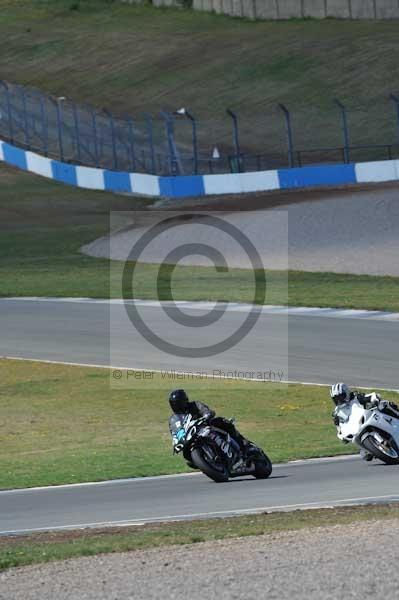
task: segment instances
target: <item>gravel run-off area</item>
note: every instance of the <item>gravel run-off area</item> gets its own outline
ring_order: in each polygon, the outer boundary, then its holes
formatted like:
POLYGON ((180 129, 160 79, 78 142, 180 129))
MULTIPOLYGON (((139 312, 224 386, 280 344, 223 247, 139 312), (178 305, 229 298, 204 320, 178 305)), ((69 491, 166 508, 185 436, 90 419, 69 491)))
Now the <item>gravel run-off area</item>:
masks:
POLYGON ((376 599, 396 598, 399 587, 399 547, 397 542, 399 533, 399 520, 366 522, 260 536, 211 542, 118 554, 102 555, 10 570, 0 575, 0 600, 124 600, 131 599, 154 600, 211 598, 257 600, 264 598, 271 600, 321 600, 376 599))
MULTIPOLYGON (((279 201, 279 194, 265 197, 257 210, 243 210, 245 197, 239 200, 218 201, 217 206, 225 211, 217 213, 241 231, 254 243, 266 269, 287 269, 343 273, 399 276, 399 187, 391 185, 380 188, 331 192, 306 191, 288 195, 286 200, 279 201), (226 210, 230 206, 241 210, 234 212, 226 210), (273 209, 265 209, 269 202, 273 209)), ((170 251, 183 244, 195 242, 208 245, 219 250, 226 259, 230 267, 249 268, 248 258, 233 236, 221 232, 215 227, 204 226, 204 220, 201 216, 193 220, 183 220, 182 225, 159 235, 155 235, 139 259, 143 262, 161 263, 170 251)), ((102 238, 84 247, 82 251, 93 256, 125 260, 136 243, 156 220, 171 216, 170 211, 156 214, 132 214, 121 220, 122 229, 115 231, 111 238, 102 238)), ((209 259, 196 255, 184 259, 181 264, 210 265, 209 259)), ((252 201, 248 195, 247 206, 252 201)))

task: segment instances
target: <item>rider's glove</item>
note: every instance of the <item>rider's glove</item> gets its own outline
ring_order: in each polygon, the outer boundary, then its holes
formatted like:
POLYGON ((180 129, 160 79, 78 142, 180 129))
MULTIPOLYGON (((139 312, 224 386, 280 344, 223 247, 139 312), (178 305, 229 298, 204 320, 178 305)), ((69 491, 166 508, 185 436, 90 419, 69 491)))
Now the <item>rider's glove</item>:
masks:
POLYGON ((388 406, 389 405, 388 401, 384 400, 379 400, 378 403, 378 408, 380 411, 384 411, 388 406))
POLYGON ((378 404, 382 401, 384 402, 381 398, 377 393, 374 392, 370 394, 365 396, 366 400, 367 400, 373 405, 378 406, 378 404))

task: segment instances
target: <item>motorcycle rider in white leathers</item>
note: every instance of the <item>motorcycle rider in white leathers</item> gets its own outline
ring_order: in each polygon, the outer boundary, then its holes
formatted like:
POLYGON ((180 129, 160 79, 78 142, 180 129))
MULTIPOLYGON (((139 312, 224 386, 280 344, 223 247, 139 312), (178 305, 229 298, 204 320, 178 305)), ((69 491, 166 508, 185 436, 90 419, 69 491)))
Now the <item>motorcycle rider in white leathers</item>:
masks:
MULTIPOLYGON (((330 395, 336 407, 332 414, 334 423, 338 430, 339 424, 339 418, 337 414, 341 405, 344 404, 348 404, 355 400, 356 400, 366 409, 377 407, 379 411, 395 418, 399 419, 399 408, 395 403, 382 399, 377 393, 373 392, 369 394, 365 394, 358 391, 353 391, 344 383, 336 383, 330 387, 330 395)), ((359 453, 364 460, 369 461, 374 457, 363 448, 359 453)))

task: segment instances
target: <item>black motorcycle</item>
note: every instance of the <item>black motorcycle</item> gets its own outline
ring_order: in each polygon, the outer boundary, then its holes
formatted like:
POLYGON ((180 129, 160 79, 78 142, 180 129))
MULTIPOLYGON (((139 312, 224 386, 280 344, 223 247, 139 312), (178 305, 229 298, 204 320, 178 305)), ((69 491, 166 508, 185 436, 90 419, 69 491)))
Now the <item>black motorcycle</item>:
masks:
POLYGON ((200 470, 215 482, 226 482, 230 478, 251 475, 258 479, 267 479, 272 472, 272 463, 260 447, 252 446, 250 456, 244 456, 238 443, 225 431, 211 424, 204 418, 193 419, 190 415, 176 415, 176 427, 174 434, 179 441, 174 450, 177 453, 182 453, 190 467, 200 470))

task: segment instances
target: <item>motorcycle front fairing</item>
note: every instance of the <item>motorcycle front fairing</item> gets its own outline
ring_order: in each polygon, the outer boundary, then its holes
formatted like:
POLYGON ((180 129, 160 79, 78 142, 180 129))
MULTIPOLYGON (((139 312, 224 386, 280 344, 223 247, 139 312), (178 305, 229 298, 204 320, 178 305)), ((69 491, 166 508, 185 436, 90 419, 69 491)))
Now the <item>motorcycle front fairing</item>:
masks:
POLYGON ((342 405, 337 408, 335 412, 336 416, 339 418, 339 422, 337 435, 339 439, 349 441, 354 441, 354 439, 357 435, 364 421, 366 412, 371 412, 366 410, 359 402, 356 398, 350 402, 342 405))
POLYGON ((169 428, 175 445, 176 444, 184 440, 186 434, 186 430, 184 424, 185 419, 185 415, 181 414, 173 414, 169 420, 169 428))

